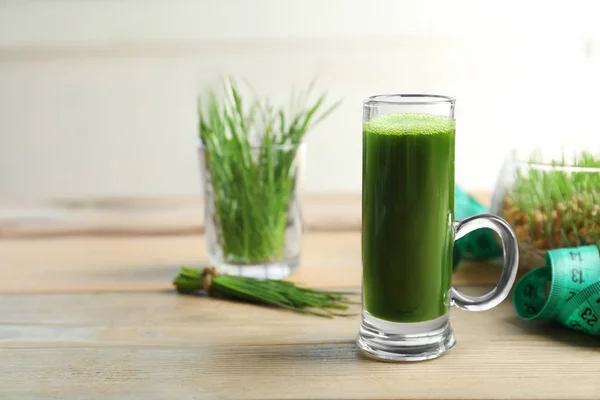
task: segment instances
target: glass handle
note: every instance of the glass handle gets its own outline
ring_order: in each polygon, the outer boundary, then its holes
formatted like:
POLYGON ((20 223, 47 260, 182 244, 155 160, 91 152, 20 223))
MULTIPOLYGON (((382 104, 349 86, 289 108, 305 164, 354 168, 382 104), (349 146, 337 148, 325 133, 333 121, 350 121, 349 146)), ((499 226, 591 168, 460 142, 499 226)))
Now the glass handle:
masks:
POLYGON ((455 241, 478 229, 488 228, 491 229, 499 235, 501 239, 503 250, 503 267, 501 275, 495 287, 483 295, 479 296, 471 296, 463 293, 453 286, 450 290, 451 305, 457 306, 458 308, 470 311, 483 311, 491 309, 501 303, 508 295, 514 283, 516 277, 519 257, 518 244, 517 239, 514 232, 508 223, 500 217, 489 214, 481 214, 458 221, 454 224, 455 234, 455 241))

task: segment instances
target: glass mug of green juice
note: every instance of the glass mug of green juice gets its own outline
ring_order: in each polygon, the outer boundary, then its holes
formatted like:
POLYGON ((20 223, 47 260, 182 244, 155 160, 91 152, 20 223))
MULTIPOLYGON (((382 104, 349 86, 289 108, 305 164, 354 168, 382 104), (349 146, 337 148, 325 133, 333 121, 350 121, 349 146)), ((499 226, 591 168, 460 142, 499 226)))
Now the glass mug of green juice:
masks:
POLYGON ((454 220, 455 150, 455 99, 446 96, 398 94, 372 96, 365 100, 363 106, 362 211, 362 321, 356 344, 364 354, 375 359, 389 361, 416 361, 437 358, 454 347, 456 341, 449 322, 449 307, 453 306, 470 311, 481 311, 493 308, 507 297, 516 277, 518 262, 517 240, 511 227, 502 219, 494 215, 482 214, 459 221, 454 220), (495 287, 480 297, 466 295, 451 285, 454 242, 470 232, 483 228, 492 229, 501 239, 504 256, 502 273, 495 287))

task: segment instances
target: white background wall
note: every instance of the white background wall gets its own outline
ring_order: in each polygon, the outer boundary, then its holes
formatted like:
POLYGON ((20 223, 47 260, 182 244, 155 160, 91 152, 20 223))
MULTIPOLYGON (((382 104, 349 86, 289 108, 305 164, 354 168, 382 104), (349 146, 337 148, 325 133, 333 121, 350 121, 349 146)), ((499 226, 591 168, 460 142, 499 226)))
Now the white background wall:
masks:
POLYGON ((196 157, 196 95, 226 74, 248 79, 259 91, 286 98, 293 87, 301 87, 318 76, 318 89, 327 91, 333 99, 344 98, 341 107, 309 135, 305 181, 307 192, 359 192, 361 175, 361 102, 364 97, 383 92, 432 92, 457 96, 457 181, 467 189, 491 189, 505 154, 514 147, 557 146, 563 143, 600 150, 598 115, 600 108, 600 30, 597 19, 600 8, 592 1, 563 1, 327 0, 207 0, 185 1, 153 0, 0 0, 0 199, 100 196, 168 196, 199 194, 199 181, 196 157))

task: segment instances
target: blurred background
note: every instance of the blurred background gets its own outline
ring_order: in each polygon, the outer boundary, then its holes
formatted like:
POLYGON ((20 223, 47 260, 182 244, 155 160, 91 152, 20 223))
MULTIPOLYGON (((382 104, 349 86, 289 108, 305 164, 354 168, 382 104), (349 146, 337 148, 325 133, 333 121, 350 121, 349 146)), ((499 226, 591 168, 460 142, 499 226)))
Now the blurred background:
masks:
POLYGON ((368 95, 395 92, 427 92, 457 97, 457 182, 469 191, 492 190, 505 155, 512 149, 569 145, 594 149, 600 148, 597 119, 600 101, 600 27, 596 21, 600 7, 595 1, 506 1, 500 2, 425 0, 310 0, 296 1, 258 0, 179 1, 169 0, 1 0, 0 5, 0 201, 14 203, 50 199, 199 197, 196 98, 228 75, 247 80, 259 91, 286 100, 293 88, 304 88, 317 77, 317 90, 327 92, 331 101, 342 99, 341 107, 309 134, 303 190, 313 194, 361 193, 361 102, 368 95))

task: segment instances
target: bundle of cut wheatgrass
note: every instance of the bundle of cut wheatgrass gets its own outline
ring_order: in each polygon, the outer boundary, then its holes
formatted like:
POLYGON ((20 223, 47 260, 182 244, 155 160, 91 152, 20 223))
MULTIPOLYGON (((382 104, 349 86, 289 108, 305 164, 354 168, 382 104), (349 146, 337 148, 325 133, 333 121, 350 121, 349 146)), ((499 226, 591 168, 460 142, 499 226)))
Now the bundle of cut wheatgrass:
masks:
POLYGON ((359 304, 348 297, 352 292, 320 290, 301 287, 291 282, 282 280, 260 279, 229 275, 222 275, 213 267, 207 267, 202 270, 183 266, 180 270, 173 283, 178 292, 184 294, 194 294, 201 293, 213 297, 264 305, 286 309, 296 312, 330 318, 334 316, 348 316, 353 314, 342 313, 348 309, 350 304, 359 304))

